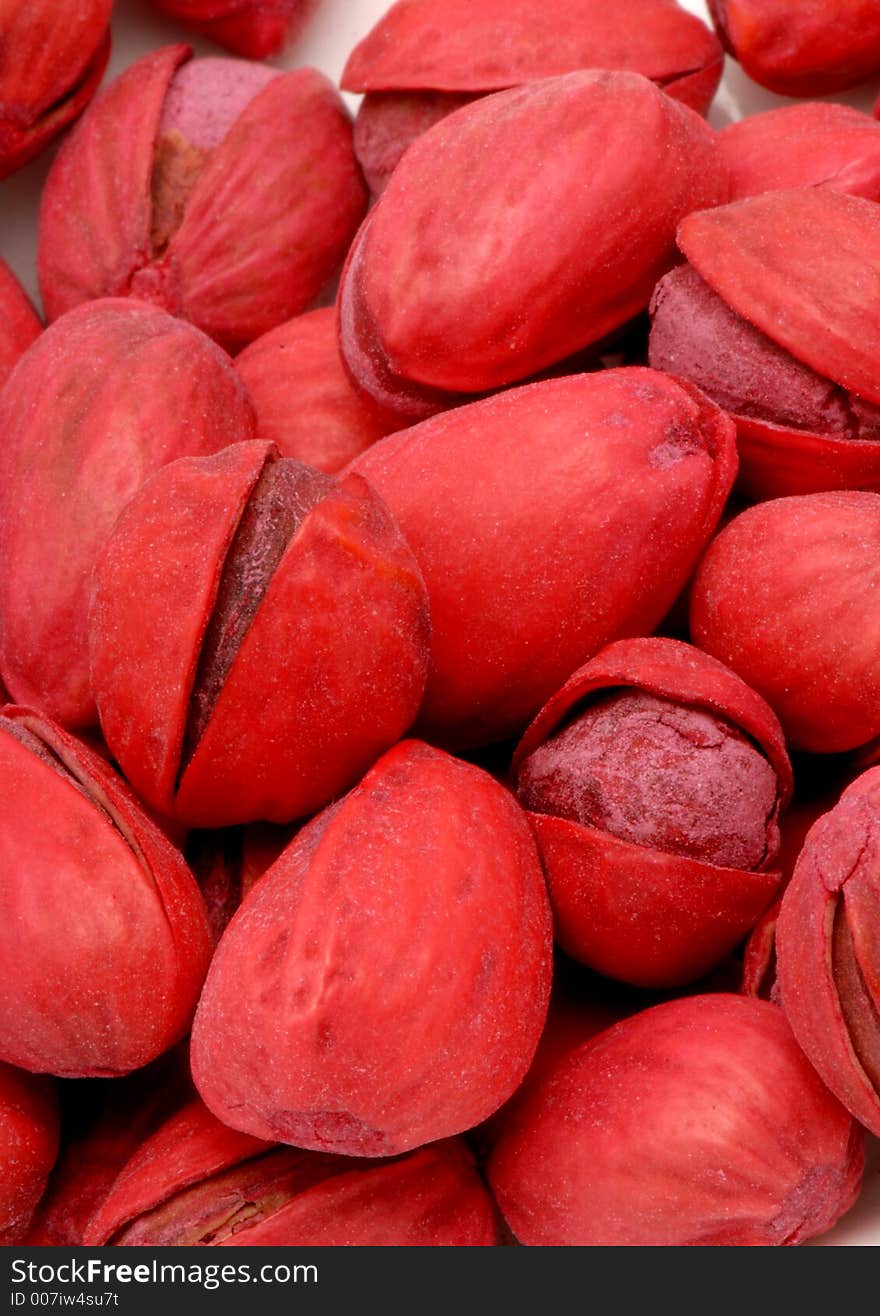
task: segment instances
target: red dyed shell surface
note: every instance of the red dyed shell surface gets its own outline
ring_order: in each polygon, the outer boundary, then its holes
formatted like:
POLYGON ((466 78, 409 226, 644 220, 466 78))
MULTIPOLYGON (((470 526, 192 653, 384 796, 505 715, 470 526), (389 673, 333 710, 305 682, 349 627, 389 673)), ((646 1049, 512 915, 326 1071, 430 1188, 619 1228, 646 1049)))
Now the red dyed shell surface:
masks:
POLYGON ((115 528, 95 574, 91 640, 93 689, 105 738, 132 783, 153 806, 193 826, 221 826, 257 819, 283 822, 312 813, 353 784, 374 760, 405 733, 415 717, 424 690, 430 628, 425 588, 416 561, 384 504, 359 476, 335 480, 293 461, 280 460, 271 444, 256 442, 233 446, 209 459, 183 459, 164 470, 129 504, 115 528))
POLYGON ((340 290, 340 330, 343 355, 356 385, 382 405, 418 420, 448 403, 448 396, 477 393, 522 380, 610 334, 647 306, 655 281, 674 263, 674 229, 688 212, 726 200, 727 179, 713 132, 695 113, 670 99, 640 74, 589 71, 540 80, 464 107, 426 133, 407 153, 352 247, 340 290))
POLYGON ((341 263, 366 206, 366 192, 352 152, 350 121, 335 88, 323 75, 308 67, 268 77, 218 142, 198 160, 198 174, 177 198, 167 222, 156 212, 164 150, 188 145, 186 135, 163 125, 166 101, 191 54, 187 46, 172 46, 143 57, 104 90, 58 154, 43 193, 40 220, 39 271, 44 302, 50 319, 89 299, 127 294, 154 302, 191 321, 227 347, 241 346, 305 309, 341 263), (278 150, 278 123, 296 125, 278 150))
POLYGON ((430 0, 398 0, 351 53, 340 82, 346 90, 368 93, 360 106, 355 127, 355 148, 373 193, 381 193, 406 148, 429 127, 474 97, 536 80, 580 70, 597 68, 640 73, 698 112, 706 112, 721 77, 723 54, 718 41, 705 24, 671 0, 623 0, 611 6, 599 0, 562 0, 551 7, 536 0, 448 0, 441 8, 430 0))
POLYGON ((430 598, 433 631, 431 669, 418 725, 427 736, 458 746, 475 745, 517 734, 578 664, 617 637, 652 630, 668 610, 714 530, 734 477, 736 461, 732 424, 699 393, 651 370, 622 369, 537 383, 444 414, 381 441, 353 464, 386 500, 420 563, 430 598))
POLYGON ((334 307, 315 310, 292 320, 255 340, 236 359, 235 365, 255 404, 258 437, 275 443, 284 457, 291 457, 328 473, 335 473, 399 424, 356 392, 340 360, 334 307))
POLYGON ((0 390, 20 357, 42 331, 42 324, 26 293, 5 262, 0 259, 0 390))
POLYGON ((7 705, 0 718, 0 904, 0 1058, 27 1069, 70 1077, 115 1076, 141 1067, 178 1041, 187 1031, 211 954, 203 901, 182 858, 144 813, 125 784, 96 753, 32 711, 7 705))
POLYGON ((735 201, 770 190, 784 190, 819 185, 874 201, 880 200, 880 125, 868 115, 847 105, 819 102, 785 106, 737 120, 719 133, 719 146, 730 170, 730 200, 735 201))
POLYGON ((771 704, 792 746, 818 753, 840 752, 863 746, 880 734, 880 615, 877 604, 880 569, 880 494, 843 491, 776 500, 755 506, 734 519, 712 543, 701 564, 692 590, 691 625, 694 642, 733 669, 771 704))
POLYGON ((741 997, 718 994, 676 1000, 629 1017, 567 1057, 520 1103, 494 1149, 488 1167, 492 1190, 514 1234, 526 1246, 794 1245, 830 1228, 854 1201, 860 1188, 864 1158, 864 1134, 822 1083, 798 1047, 781 1011, 774 1005, 741 997))
POLYGON ((0 0, 0 179, 22 166, 39 153, 84 110, 93 96, 106 67, 110 49, 109 21, 114 0, 0 0))
POLYGON ((725 46, 753 80, 779 94, 791 96, 813 96, 839 92, 880 69, 880 12, 873 0, 788 0, 781 6, 778 0, 707 0, 716 28, 725 46))
MULTIPOLYGON (((570 678, 530 725, 514 756, 514 769, 522 775, 530 756, 584 707, 601 695, 629 688, 652 693, 678 706, 712 713, 748 737, 769 762, 777 779, 776 800, 766 822, 766 846, 762 860, 752 869, 723 866, 705 859, 636 843, 605 830, 544 811, 528 814, 541 848, 554 912, 556 938, 568 953, 606 975, 647 987, 676 986, 705 974, 735 948, 771 902, 780 885, 778 817, 791 795, 792 777, 781 729, 769 707, 736 676, 700 651, 668 638, 624 640, 607 648, 570 678)), ((629 755, 628 770, 635 778, 643 768, 638 756, 629 755)), ((667 777, 655 777, 655 792, 670 790, 667 777)))
POLYGON ((345 89, 360 92, 396 89, 489 92, 590 67, 638 72, 668 89, 701 70, 720 65, 721 54, 717 42, 705 24, 671 0, 619 0, 613 7, 595 0, 563 0, 551 8, 534 0, 446 0, 441 10, 429 0, 398 0, 352 52, 340 81, 345 89))
POLYGON ((236 1129, 312 1149, 350 1155, 387 1156, 463 1131, 489 1116, 520 1084, 535 1051, 546 1014, 550 983, 550 916, 540 863, 527 821, 512 797, 486 773, 418 742, 405 742, 388 752, 349 795, 310 822, 252 890, 219 943, 193 1031, 193 1073, 201 1095, 215 1114, 236 1129))
POLYGON ((150 1065, 126 1076, 105 1083, 86 1085, 87 1098, 66 1123, 64 1144, 25 1240, 26 1246, 82 1247, 86 1226, 110 1192, 121 1170, 140 1146, 176 1110, 193 1099, 188 1052, 185 1042, 150 1065))
POLYGON ((799 1044, 827 1085, 859 1121, 875 1133, 880 1133, 880 849, 880 769, 874 768, 863 774, 845 791, 838 804, 812 827, 784 898, 776 930, 779 990, 782 1004, 799 1044))
POLYGON ((19 361, 0 399, 0 670, 11 695, 20 702, 38 706, 69 727, 87 727, 97 721, 88 673, 88 602, 93 565, 119 513, 143 481, 163 464, 186 453, 205 454, 251 436, 254 420, 247 393, 225 354, 200 332, 159 310, 115 299, 84 306, 49 328, 19 361))
POLYGON ((296 39, 319 0, 152 0, 157 9, 237 54, 250 59, 261 60, 278 53, 287 43, 296 39))
POLYGON ((57 1154, 59 1136, 57 1102, 54 1086, 50 1080, 24 1073, 0 1061, 0 1246, 9 1246, 23 1242, 32 1215, 42 1195, 57 1154))
POLYGON ((654 366, 688 378, 736 416, 742 468, 740 484, 746 495, 763 498, 841 488, 880 488, 880 224, 877 203, 839 192, 830 186, 813 186, 791 191, 775 191, 686 218, 679 229, 679 246, 700 278, 698 304, 681 312, 682 326, 663 319, 665 290, 681 283, 682 271, 675 271, 656 289, 650 359, 654 366), (704 315, 712 322, 699 342, 693 331, 704 315), (718 344, 719 317, 729 338, 718 344), (802 419, 796 417, 805 397, 811 399, 802 419))
POLYGON ((153 1246, 460 1246, 491 1245, 496 1241, 495 1210, 466 1146, 457 1140, 443 1141, 394 1161, 377 1162, 278 1147, 229 1129, 214 1118, 201 1103, 193 1103, 170 1120, 134 1154, 85 1232, 88 1245, 153 1246))

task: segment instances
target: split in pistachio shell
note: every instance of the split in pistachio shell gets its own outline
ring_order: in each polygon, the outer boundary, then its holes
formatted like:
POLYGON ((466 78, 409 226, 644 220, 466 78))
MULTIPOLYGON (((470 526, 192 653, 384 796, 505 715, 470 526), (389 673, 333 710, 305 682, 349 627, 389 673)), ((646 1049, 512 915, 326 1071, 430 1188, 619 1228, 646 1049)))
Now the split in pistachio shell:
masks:
POLYGON ((278 53, 289 43, 295 40, 317 6, 319 0, 152 0, 156 8, 195 31, 238 55, 255 60, 261 60, 278 53))
POLYGON ((779 817, 791 794, 791 773, 782 732, 770 708, 733 673, 698 650, 669 638, 623 640, 607 648, 572 676, 532 723, 514 755, 518 797, 530 816, 544 860, 558 941, 568 953, 606 975, 642 986, 669 987, 693 981, 720 963, 753 927, 779 889, 779 817))
POLYGON ((202 1098, 218 1118, 243 1132, 318 1151, 377 1157, 394 1155, 469 1129, 484 1120, 514 1092, 531 1062, 544 1024, 550 985, 550 915, 540 862, 527 820, 510 794, 486 773, 419 742, 405 741, 389 751, 348 795, 312 820, 250 892, 220 941, 193 1030, 193 1074, 202 1098))
POLYGON ((57 1155, 59 1135, 57 1100, 54 1084, 49 1079, 24 1072, 0 1061, 0 1246, 10 1246, 24 1241, 33 1213, 42 1195, 57 1155))
POLYGON ((798 1244, 831 1228, 858 1196, 864 1162, 864 1133, 820 1080, 798 1046, 780 1009, 768 1003, 721 993, 671 1001, 628 1017, 563 1059, 514 1111, 492 1151, 487 1172, 497 1201, 517 1239, 528 1246, 757 1246, 798 1244))
POLYGON ((736 471, 733 424, 699 392, 649 369, 625 368, 540 382, 456 409, 381 440, 352 465, 386 500, 420 564, 428 589, 432 619, 431 669, 418 725, 425 736, 460 748, 519 735, 541 706, 583 660, 622 635, 652 631, 669 609, 714 531, 736 471))
POLYGON ((675 227, 689 211, 719 204, 727 197, 727 174, 710 127, 639 74, 589 71, 542 79, 464 106, 427 132, 407 152, 351 248, 339 295, 340 339, 344 358, 356 385, 379 404, 415 421, 449 405, 450 397, 485 392, 526 378, 603 339, 647 307, 654 284, 673 265, 675 227))
POLYGON ((58 134, 81 114, 92 98, 103 75, 110 52, 110 17, 114 0, 4 0, 0 9, 0 178, 5 177, 43 151, 58 134))
POLYGON ((691 599, 691 630, 695 643, 731 668, 771 705, 792 747, 826 755, 859 748, 880 735, 880 615, 880 495, 871 492, 839 491, 773 500, 748 509, 732 521, 709 546, 696 575, 691 599))
POLYGON ((62 1110, 63 1146, 24 1241, 27 1246, 82 1247, 84 1230, 109 1193, 120 1172, 142 1143, 175 1111, 193 1099, 187 1046, 184 1042, 149 1065, 122 1078, 82 1081, 64 1086, 62 1110))
POLYGON ((231 1130, 214 1118, 201 1102, 196 1101, 171 1118, 135 1152, 84 1232, 87 1245, 145 1246, 492 1246, 497 1238, 495 1209, 467 1147, 456 1138, 442 1141, 394 1160, 380 1162, 282 1147, 231 1130))
POLYGON ((128 295, 152 302, 191 321, 229 349, 243 345, 306 309, 338 269, 365 210, 366 192, 352 149, 350 119, 333 85, 309 67, 286 72, 255 63, 219 58, 191 59, 188 46, 171 46, 142 57, 101 93, 55 160, 42 198, 38 266, 44 301, 50 320, 90 298, 128 295))
POLYGON ((14 699, 41 708, 69 728, 85 728, 98 720, 89 685, 88 656, 88 604, 93 566, 120 512, 144 480, 165 463, 186 453, 205 454, 253 436, 254 412, 245 389, 226 354, 198 330, 156 308, 116 298, 82 306, 48 328, 19 361, 0 400, 0 670, 14 699))
POLYGON ((117 1076, 145 1065, 180 1040, 188 1030, 210 956, 208 927, 201 895, 181 856, 145 815, 128 787, 101 758, 67 733, 31 710, 7 705, 0 718, 0 900, 0 1058, 25 1069, 68 1077, 117 1076))
POLYGON ((725 49, 738 60, 749 77, 770 90, 786 96, 816 96, 840 92, 880 70, 880 12, 873 0, 788 0, 781 6, 778 0, 709 0, 709 10, 725 49))
POLYGON ((351 54, 340 83, 348 91, 366 92, 354 127, 357 154, 374 195, 380 194, 407 146, 447 114, 475 97, 551 76, 597 68, 640 73, 698 112, 706 112, 721 77, 723 57, 719 42, 703 22, 671 0, 618 0, 612 6, 600 0, 559 0, 552 6, 537 0, 446 0, 441 7, 431 0, 397 0, 351 54))
POLYGON ((417 563, 381 498, 356 474, 335 479, 279 454, 270 443, 256 441, 232 446, 208 459, 181 459, 157 474, 122 512, 96 570, 91 629, 92 685, 104 736, 129 780, 151 805, 194 827, 219 827, 260 819, 281 823, 309 815, 346 789, 411 726, 423 695, 429 651, 430 621, 424 584, 417 563))
POLYGON ((846 789, 837 805, 813 826, 782 901, 776 932, 779 995, 797 1040, 828 1087, 863 1125, 880 1134, 880 851, 880 768, 871 768, 846 789))
POLYGON ((822 187, 770 192, 686 218, 679 229, 678 244, 690 263, 663 278, 654 293, 649 360, 654 367, 692 381, 736 418, 741 461, 740 487, 751 498, 765 498, 843 488, 880 489, 880 208, 875 202, 822 187))

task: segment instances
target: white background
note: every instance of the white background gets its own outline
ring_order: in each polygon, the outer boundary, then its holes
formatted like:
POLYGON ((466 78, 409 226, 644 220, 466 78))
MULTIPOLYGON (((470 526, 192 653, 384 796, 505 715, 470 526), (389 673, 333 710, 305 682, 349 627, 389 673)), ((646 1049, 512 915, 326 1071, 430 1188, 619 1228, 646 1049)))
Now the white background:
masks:
MULTIPOLYGON (((323 0, 297 45, 272 62, 283 68, 313 64, 337 82, 349 52, 388 8, 391 0, 323 0)), ((53 153, 52 149, 8 180, 0 183, 0 251, 36 301, 38 292, 35 269, 37 213, 40 193, 53 153)), ((113 50, 106 79, 114 77, 137 58, 158 46, 181 40, 189 41, 200 54, 224 54, 212 44, 195 39, 171 22, 154 14, 147 0, 117 0, 113 26, 113 50)), ((864 1192, 857 1206, 836 1229, 819 1241, 826 1243, 856 1245, 880 1245, 880 1158, 876 1141, 872 1143, 864 1192)), ((748 114, 788 102, 751 84, 735 63, 728 60, 723 82, 709 119, 717 128, 748 114)), ((880 89, 880 78, 839 99, 869 112, 880 89)), ((681 0, 683 7, 705 19, 708 11, 702 0, 681 0)), ((352 109, 358 98, 348 97, 352 109)))

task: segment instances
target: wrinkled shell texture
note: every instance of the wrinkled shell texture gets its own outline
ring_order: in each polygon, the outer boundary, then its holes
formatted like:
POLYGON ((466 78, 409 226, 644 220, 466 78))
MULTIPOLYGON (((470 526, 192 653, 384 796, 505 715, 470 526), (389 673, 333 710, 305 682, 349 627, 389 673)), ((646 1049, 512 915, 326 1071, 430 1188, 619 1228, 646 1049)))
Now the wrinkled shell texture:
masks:
POLYGON ((213 1113, 236 1129, 302 1147, 351 1155, 388 1156, 461 1131, 489 1116, 516 1089, 532 1058, 545 1020, 550 981, 550 918, 540 861, 526 821, 507 792, 484 772, 412 740, 388 752, 349 795, 310 822, 252 891, 233 920, 212 963, 193 1032, 193 1073, 202 1096, 213 1113), (279 1003, 271 1014, 261 1006, 267 995, 279 1003))

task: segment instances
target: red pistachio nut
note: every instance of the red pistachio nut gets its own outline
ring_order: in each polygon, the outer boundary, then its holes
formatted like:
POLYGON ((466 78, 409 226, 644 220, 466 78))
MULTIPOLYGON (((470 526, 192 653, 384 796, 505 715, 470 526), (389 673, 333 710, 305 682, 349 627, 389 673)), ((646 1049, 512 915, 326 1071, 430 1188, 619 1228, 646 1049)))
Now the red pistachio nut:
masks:
POLYGON ((529 727, 514 756, 518 798, 529 814, 544 859, 558 943, 572 956, 608 976, 648 987, 676 986, 698 979, 728 955, 755 924, 778 890, 779 815, 792 792, 791 772, 780 727, 770 708, 733 673, 697 650, 670 638, 624 640, 610 646, 570 678, 529 727))
POLYGON ((37 705, 68 727, 86 727, 97 721, 88 679, 88 600, 93 564, 119 513, 146 477, 165 463, 186 453, 205 454, 252 436, 254 414, 245 390, 227 356, 196 329, 156 309, 120 299, 84 305, 49 328, 20 360, 0 398, 0 668, 9 691, 19 702, 37 705))
POLYGON ((318 0, 152 0, 157 9, 237 54, 253 60, 261 60, 278 53, 287 44, 296 38, 317 5, 318 0))
POLYGON ((35 309, 20 284, 4 261, 0 258, 0 390, 19 358, 39 335, 43 327, 35 309))
POLYGON ((257 418, 257 437, 274 442, 283 454, 333 475, 377 440, 400 424, 356 392, 344 368, 339 352, 335 308, 321 308, 289 321, 257 339, 237 357, 235 364, 253 399, 257 418))
POLYGON ((685 219, 679 231, 679 245, 689 262, 662 280, 653 297, 650 364, 695 383, 736 418, 741 461, 741 487, 750 497, 763 498, 843 488, 880 488, 880 210, 876 203, 819 186, 786 192, 772 192, 685 219))
POLYGON ((96 569, 91 628, 92 686, 106 740, 129 780, 151 805, 193 826, 216 827, 258 819, 281 822, 308 815, 348 788, 413 722, 425 687, 430 627, 425 587, 415 559, 383 502, 359 475, 336 480, 290 459, 280 459, 272 444, 257 441, 232 446, 210 458, 180 459, 154 476, 122 513, 96 569))
POLYGON ((514 799, 485 772, 412 740, 390 750, 350 794, 309 823, 248 895, 220 942, 202 998, 193 1032, 193 1073, 199 1092, 216 1115, 235 1129, 302 1147, 351 1155, 388 1156, 461 1132, 488 1117, 516 1089, 530 1064, 544 1023, 550 986, 550 916, 540 863, 529 825, 514 799))
POLYGON ((776 930, 779 990, 781 1001, 797 1040, 823 1080, 858 1120, 875 1133, 880 1133, 880 850, 880 769, 870 769, 845 790, 838 804, 812 827, 782 903, 776 930))
POLYGON ((381 192, 406 147, 443 116, 475 97, 532 81, 585 69, 633 71, 646 76, 672 96, 702 113, 708 108, 721 76, 723 56, 719 43, 707 26, 672 0, 620 0, 612 6, 600 0, 561 0, 553 6, 534 0, 447 0, 441 8, 431 0, 397 0, 349 56, 340 84, 349 91, 367 93, 356 119, 355 146, 373 193, 381 192))
POLYGON ((721 993, 667 1002, 624 1020, 568 1056, 515 1111, 489 1159, 489 1179, 499 1205, 516 1237, 526 1245, 680 1246, 685 1245, 791 1245, 827 1231, 853 1203, 860 1187, 864 1160, 864 1134, 822 1083, 798 1047, 780 1009, 768 1003, 721 993))
POLYGON ((751 508, 734 519, 712 543, 701 564, 692 590, 691 625, 694 642, 730 667, 771 704, 792 746, 821 754, 856 749, 880 735, 880 648, 877 643, 880 572, 880 496, 869 492, 841 491, 771 501, 751 508))
POLYGON ((352 151, 350 121, 338 94, 326 78, 311 68, 282 72, 260 64, 217 58, 191 60, 188 46, 172 46, 144 56, 103 92, 58 154, 46 184, 40 214, 39 271, 44 302, 50 319, 91 298, 131 295, 155 303, 191 321, 227 347, 242 345, 307 308, 341 263, 366 207, 366 191, 352 151))
POLYGON ((880 201, 880 126, 868 115, 849 106, 825 102, 807 103, 780 107, 736 121, 719 133, 718 144, 730 170, 730 200, 735 201, 768 191, 823 185, 836 191, 880 201))
POLYGON ((476 1170, 472 1154, 459 1139, 448 1139, 392 1161, 379 1162, 279 1147, 227 1128, 198 1101, 174 1116, 136 1151, 85 1231, 87 1245, 148 1246, 492 1246, 498 1235, 493 1203, 476 1170))
POLYGON ((0 0, 0 178, 5 177, 44 150, 50 142, 82 112, 93 96, 106 67, 110 49, 109 20, 114 0, 0 0))
POLYGON ((353 244, 339 294, 342 354, 357 386, 382 405, 417 420, 448 404, 450 396, 479 393, 521 380, 606 337, 647 306, 655 282, 674 262, 674 232, 684 214, 726 200, 727 178, 712 130, 691 110, 673 101, 640 74, 590 71, 537 81, 465 106, 415 142, 353 244))
POLYGON ((84 1228, 108 1195, 122 1169, 144 1141, 177 1109, 193 1098, 187 1051, 184 1043, 146 1067, 122 1078, 77 1084, 65 1093, 68 1103, 63 1115, 65 1129, 62 1150, 24 1241, 27 1246, 82 1247, 84 1228))
POLYGON ((54 724, 29 710, 7 705, 0 716, 0 851, 0 965, 0 1058, 26 1069, 71 1077, 114 1076, 141 1067, 177 1042, 187 1031, 210 956, 209 936, 203 901, 182 858, 140 808, 131 792, 102 759, 54 724))
POLYGON ((471 747, 517 734, 578 664, 616 637, 653 630, 672 604, 714 529, 734 477, 736 461, 732 424, 697 391, 646 369, 628 368, 537 383, 451 411, 384 439, 353 465, 386 499, 421 565, 430 597, 433 632, 430 675, 419 724, 426 737, 471 747))
POLYGON ((0 1246, 11 1246, 24 1240, 33 1213, 43 1193, 57 1154, 59 1137, 57 1102, 54 1086, 50 1080, 23 1072, 0 1061, 0 1246))
POLYGON ((782 6, 778 0, 708 0, 710 13, 723 44, 753 80, 779 94, 791 96, 813 96, 839 92, 880 70, 880 13, 874 0, 789 0, 782 6))

